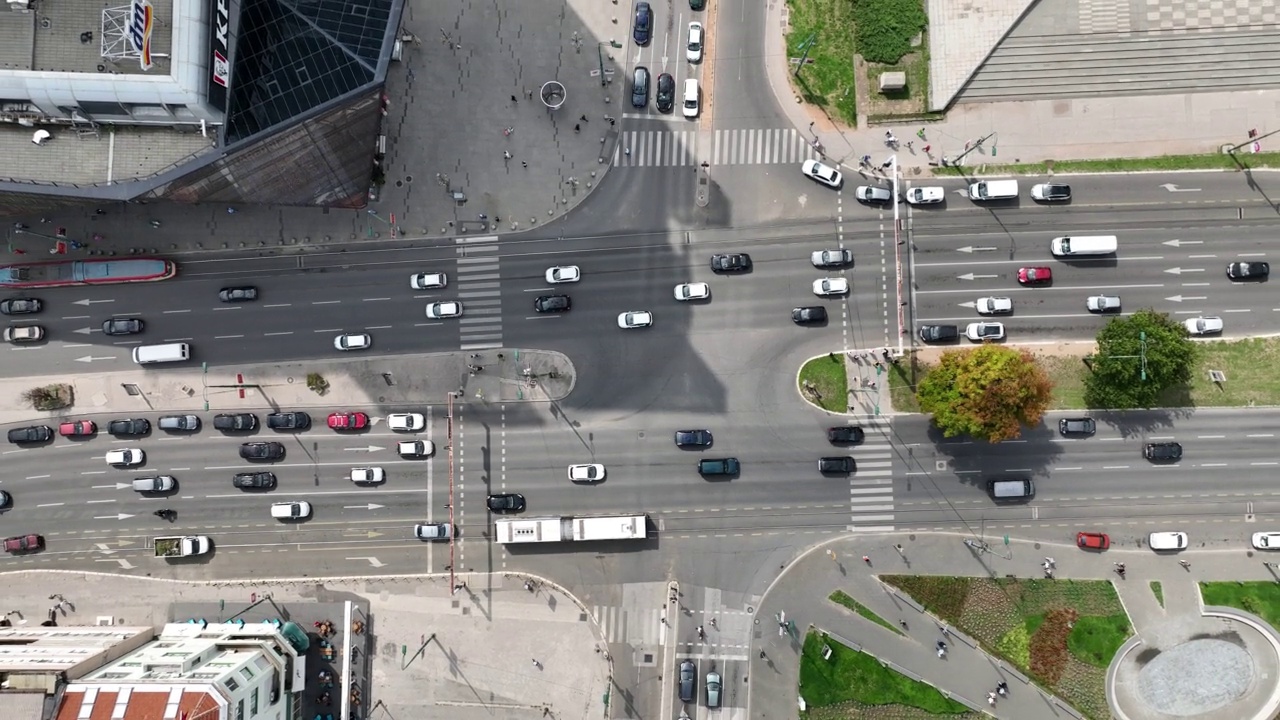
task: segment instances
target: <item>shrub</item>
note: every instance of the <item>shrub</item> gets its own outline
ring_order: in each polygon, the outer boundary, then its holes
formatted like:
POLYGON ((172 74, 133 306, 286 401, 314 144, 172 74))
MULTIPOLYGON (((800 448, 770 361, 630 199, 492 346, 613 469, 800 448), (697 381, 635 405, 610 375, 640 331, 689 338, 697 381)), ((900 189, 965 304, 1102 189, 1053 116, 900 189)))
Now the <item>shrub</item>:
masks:
POLYGON ((1030 636, 1024 626, 1016 626, 1003 636, 997 644, 997 650, 1004 656, 1008 658, 1016 665, 1020 667, 1030 667, 1030 636))
POLYGON ((62 384, 54 384, 29 389, 22 394, 22 399, 35 409, 41 411, 50 411, 70 407, 73 402, 72 389, 70 385, 62 384))
POLYGON ((911 50, 911 40, 927 27, 927 17, 924 11, 922 0, 854 0, 855 36, 856 49, 869 63, 896 64, 911 50))
POLYGON ((324 395, 328 390, 330 386, 328 382, 323 376, 318 373, 308 373, 306 380, 307 387, 311 390, 320 395, 324 395))

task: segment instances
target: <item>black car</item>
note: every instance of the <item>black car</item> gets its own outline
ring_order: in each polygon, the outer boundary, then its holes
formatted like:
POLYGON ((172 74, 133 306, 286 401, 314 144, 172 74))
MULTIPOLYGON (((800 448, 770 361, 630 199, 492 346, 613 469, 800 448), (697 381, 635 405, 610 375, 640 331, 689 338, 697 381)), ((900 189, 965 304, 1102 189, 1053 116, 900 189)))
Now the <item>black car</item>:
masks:
POLYGON ((16 444, 47 442, 52 439, 54 434, 52 428, 45 426, 30 426, 28 427, 16 428, 8 431, 8 442, 16 444))
POLYGON ((258 289, 253 286, 244 286, 242 287, 232 287, 224 288, 219 291, 219 299, 223 302, 239 302, 256 301, 258 298, 258 289))
POLYGON ((647 107, 650 82, 650 77, 648 69, 643 66, 636 66, 633 73, 632 94, 631 100, 633 107, 641 109, 647 107))
POLYGON ((279 430, 304 430, 310 427, 312 421, 306 412, 296 411, 292 412, 282 412, 272 413, 267 416, 267 424, 269 428, 279 430))
POLYGON ((144 324, 142 320, 134 318, 113 318, 103 322, 102 328, 103 333, 110 336, 135 334, 143 332, 144 328, 144 324))
POLYGON ((517 493, 501 493, 488 496, 487 501, 487 505, 489 510, 496 513, 516 513, 524 511, 526 506, 525 499, 523 496, 517 493))
POLYGON ((806 306, 792 309, 792 321, 798 324, 822 323, 827 321, 827 312, 825 308, 821 306, 806 306))
POLYGON ((258 422, 256 415, 249 413, 243 413, 225 414, 214 415, 213 424, 214 428, 226 432, 238 432, 251 431, 257 428, 258 422))
POLYGON ((1060 434, 1064 436, 1073 435, 1093 435, 1096 431, 1096 423, 1092 418, 1086 417, 1080 418, 1064 418, 1059 420, 1059 428, 1060 434))
POLYGON ((283 458, 285 453, 285 447, 279 442, 270 441, 268 442, 257 442, 243 443, 240 447, 239 451, 241 458, 248 460, 277 460, 283 458))
POLYGON ((959 335, 958 325, 924 325, 919 328, 919 337, 923 342, 928 343, 950 342, 958 339, 959 335))
POLYGON ((712 435, 708 430, 702 429, 697 429, 693 430, 686 430, 676 431, 674 435, 674 440, 677 447, 707 447, 712 445, 713 441, 712 435))
POLYGON ((864 439, 865 435, 863 429, 857 426, 839 426, 827 428, 827 438, 829 442, 834 444, 855 443, 861 443, 864 439))
POLYGON ((648 44, 651 38, 653 21, 651 8, 649 2, 639 2, 636 7, 635 16, 633 26, 633 38, 637 45, 644 46, 648 44))
POLYGON ((1242 261, 1231 263, 1227 265, 1226 273, 1228 278, 1232 280, 1264 280, 1268 278, 1269 274, 1269 263, 1261 261, 1242 261))
POLYGON ((678 693, 681 701, 687 703, 693 702, 696 696, 697 672, 694 663, 690 660, 686 659, 681 662, 679 666, 678 693))
POLYGON ((1145 458, 1151 461, 1176 461, 1181 459, 1182 455, 1182 448, 1180 444, 1176 442, 1162 442, 1158 443, 1149 443, 1144 446, 1144 454, 1145 458))
POLYGON ((655 98, 655 106, 659 112, 668 113, 672 111, 674 107, 676 87, 674 79, 669 73, 663 73, 659 75, 657 82, 655 98))
POLYGON ((534 303, 534 308, 537 313, 552 313, 565 312, 571 310, 571 300, 569 296, 565 295, 550 295, 546 296, 539 296, 534 303))
POLYGON ((254 472, 250 473, 239 473, 234 476, 233 481, 233 486, 237 488, 246 489, 272 489, 276 487, 277 483, 277 479, 273 472, 254 472))
POLYGON ((825 474, 849 474, 855 471, 855 463, 852 457, 844 456, 821 457, 818 463, 819 472, 825 474))
POLYGON ((110 434, 120 436, 140 436, 149 433, 151 426, 150 421, 144 418, 133 418, 131 419, 113 420, 108 423, 106 431, 110 434))
POLYGON ((706 0, 689 0, 690 8, 696 11, 704 9, 706 4, 706 0))
POLYGON ((13 315, 37 313, 41 311, 43 306, 41 300, 34 298, 11 298, 0 301, 0 313, 7 315, 13 315))
POLYGON ((753 265, 750 256, 745 253, 738 253, 736 254, 719 254, 711 256, 711 270, 718 272, 742 272, 749 271, 753 265))

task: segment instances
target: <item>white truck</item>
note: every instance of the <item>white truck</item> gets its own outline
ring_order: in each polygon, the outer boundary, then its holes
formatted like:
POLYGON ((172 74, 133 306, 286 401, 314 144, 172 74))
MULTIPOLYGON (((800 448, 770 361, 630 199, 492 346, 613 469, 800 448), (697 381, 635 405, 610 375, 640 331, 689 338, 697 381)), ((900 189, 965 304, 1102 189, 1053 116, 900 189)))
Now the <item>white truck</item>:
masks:
POLYGON ((209 537, 205 536, 167 536, 154 538, 154 549, 156 557, 170 558, 185 557, 199 555, 209 552, 211 545, 209 537))

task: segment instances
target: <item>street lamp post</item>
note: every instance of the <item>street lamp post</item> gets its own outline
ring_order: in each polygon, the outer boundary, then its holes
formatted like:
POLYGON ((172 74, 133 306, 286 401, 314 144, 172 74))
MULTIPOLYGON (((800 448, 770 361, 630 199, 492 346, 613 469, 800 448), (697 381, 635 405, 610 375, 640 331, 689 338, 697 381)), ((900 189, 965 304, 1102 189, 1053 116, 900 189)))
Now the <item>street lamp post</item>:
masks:
POLYGON ((621 43, 613 40, 605 42, 600 42, 597 47, 598 51, 599 71, 601 79, 601 83, 602 87, 608 85, 605 69, 603 47, 607 45, 614 49, 622 49, 621 43))
POLYGON ((1140 375, 1141 381, 1145 382, 1147 378, 1146 342, 1145 331, 1141 331, 1139 337, 1140 346, 1138 355, 1130 355, 1120 356, 1110 355, 1098 356, 1104 359, 1140 359, 1140 375))

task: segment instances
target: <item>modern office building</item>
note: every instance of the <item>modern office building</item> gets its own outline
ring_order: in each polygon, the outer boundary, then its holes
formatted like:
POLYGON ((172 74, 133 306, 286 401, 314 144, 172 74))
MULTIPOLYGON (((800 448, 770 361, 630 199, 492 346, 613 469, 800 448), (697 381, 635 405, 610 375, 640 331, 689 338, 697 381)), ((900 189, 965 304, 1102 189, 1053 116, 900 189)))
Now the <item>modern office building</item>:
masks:
POLYGON ((373 177, 384 111, 384 82, 397 47, 404 0, 113 0, 7 0, 0 12, 0 150, 7 160, 0 172, 0 213, 19 213, 108 201, 160 201, 358 207, 365 204, 373 177))

